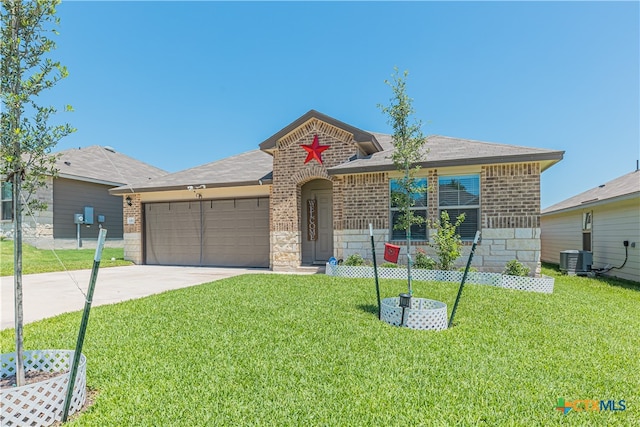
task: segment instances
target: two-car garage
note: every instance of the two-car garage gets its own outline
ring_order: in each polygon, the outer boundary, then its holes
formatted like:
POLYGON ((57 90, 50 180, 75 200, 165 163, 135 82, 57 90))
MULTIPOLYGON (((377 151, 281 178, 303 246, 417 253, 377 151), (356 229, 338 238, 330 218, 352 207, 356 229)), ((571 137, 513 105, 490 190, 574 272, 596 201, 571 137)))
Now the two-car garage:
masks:
POLYGON ((269 267, 269 197, 215 200, 204 200, 144 203, 145 244, 145 264, 164 265, 217 266, 240 267, 269 267))

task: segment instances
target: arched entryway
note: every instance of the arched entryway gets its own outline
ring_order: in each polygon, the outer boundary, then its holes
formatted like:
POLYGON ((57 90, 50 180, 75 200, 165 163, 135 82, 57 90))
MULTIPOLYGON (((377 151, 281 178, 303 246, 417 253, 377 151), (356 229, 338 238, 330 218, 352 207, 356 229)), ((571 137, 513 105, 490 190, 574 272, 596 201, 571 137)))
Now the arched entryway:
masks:
POLYGON ((324 264, 333 256, 333 199, 332 194, 333 190, 331 181, 324 179, 315 179, 304 184, 301 189, 301 204, 302 262, 303 265, 324 264))

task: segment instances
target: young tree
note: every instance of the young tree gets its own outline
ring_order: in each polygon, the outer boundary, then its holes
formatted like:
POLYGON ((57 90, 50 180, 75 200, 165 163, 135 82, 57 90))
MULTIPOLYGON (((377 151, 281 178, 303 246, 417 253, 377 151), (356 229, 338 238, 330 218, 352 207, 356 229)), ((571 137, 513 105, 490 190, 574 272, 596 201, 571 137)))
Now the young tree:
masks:
POLYGON ((422 149, 427 141, 421 130, 422 124, 420 120, 411 120, 415 112, 412 104, 413 100, 406 94, 406 79, 408 75, 408 70, 401 74, 396 66, 391 81, 385 79, 385 83, 391 87, 393 95, 388 106, 379 105, 383 113, 388 116, 388 122, 394 130, 393 137, 394 150, 392 156, 392 160, 398 171, 404 173, 403 177, 397 181, 398 189, 391 194, 393 204, 399 208, 399 217, 394 229, 405 230, 408 261, 407 265, 408 273, 408 289, 410 296, 412 292, 411 279, 411 267, 412 261, 410 253, 411 243, 411 225, 424 223, 424 218, 417 216, 411 208, 415 203, 414 195, 422 190, 416 181, 415 176, 420 167, 419 163, 423 161, 427 151, 422 149))
POLYGON ((68 124, 49 125, 49 117, 57 111, 54 107, 39 105, 35 100, 41 92, 52 87, 68 75, 66 68, 47 56, 55 47, 55 42, 48 37, 50 33, 57 34, 54 27, 59 24, 55 9, 61 0, 3 0, 0 15, 1 28, 0 55, 1 88, 2 110, 0 118, 1 139, 0 154, 0 173, 6 181, 12 184, 13 201, 14 277, 16 364, 16 377, 18 386, 24 385, 23 344, 22 274, 22 216, 24 203, 29 203, 33 207, 46 207, 30 198, 38 187, 44 185, 45 175, 55 175, 55 158, 49 154, 51 150, 60 139, 75 130, 68 124))

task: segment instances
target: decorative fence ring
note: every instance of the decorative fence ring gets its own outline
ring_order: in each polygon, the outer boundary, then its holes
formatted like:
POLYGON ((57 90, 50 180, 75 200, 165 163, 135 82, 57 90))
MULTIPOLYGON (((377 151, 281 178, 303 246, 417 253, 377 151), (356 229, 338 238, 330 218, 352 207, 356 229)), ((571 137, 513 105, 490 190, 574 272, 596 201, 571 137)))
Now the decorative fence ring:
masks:
MULTIPOLYGON (((2 389, 0 395, 0 426, 48 426, 61 419, 68 386, 70 372, 74 351, 70 350, 34 350, 24 352, 24 362, 25 372, 36 371, 54 373, 60 373, 60 375, 46 380, 18 387, 2 389)), ((86 400, 86 356, 81 356, 70 406, 69 414, 73 414, 82 408, 86 400)), ((0 356, 1 363, 0 378, 6 378, 15 375, 16 369, 16 353, 7 353, 0 356)))
POLYGON ((400 305, 400 297, 392 297, 381 300, 381 319, 389 324, 397 326, 403 326, 411 329, 422 330, 442 330, 447 329, 448 325, 447 316, 447 307, 445 303, 439 301, 421 298, 412 298, 411 307, 403 309, 400 305))

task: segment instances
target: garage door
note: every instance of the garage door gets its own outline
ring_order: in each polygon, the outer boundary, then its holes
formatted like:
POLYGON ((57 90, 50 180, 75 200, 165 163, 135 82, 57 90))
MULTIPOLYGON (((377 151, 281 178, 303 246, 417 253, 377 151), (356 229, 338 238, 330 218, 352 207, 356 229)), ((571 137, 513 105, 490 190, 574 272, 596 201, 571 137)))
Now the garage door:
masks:
POLYGON ((146 263, 158 265, 188 265, 254 267, 269 267, 269 201, 267 197, 247 199, 213 200, 186 202, 145 203, 145 239, 146 263))

